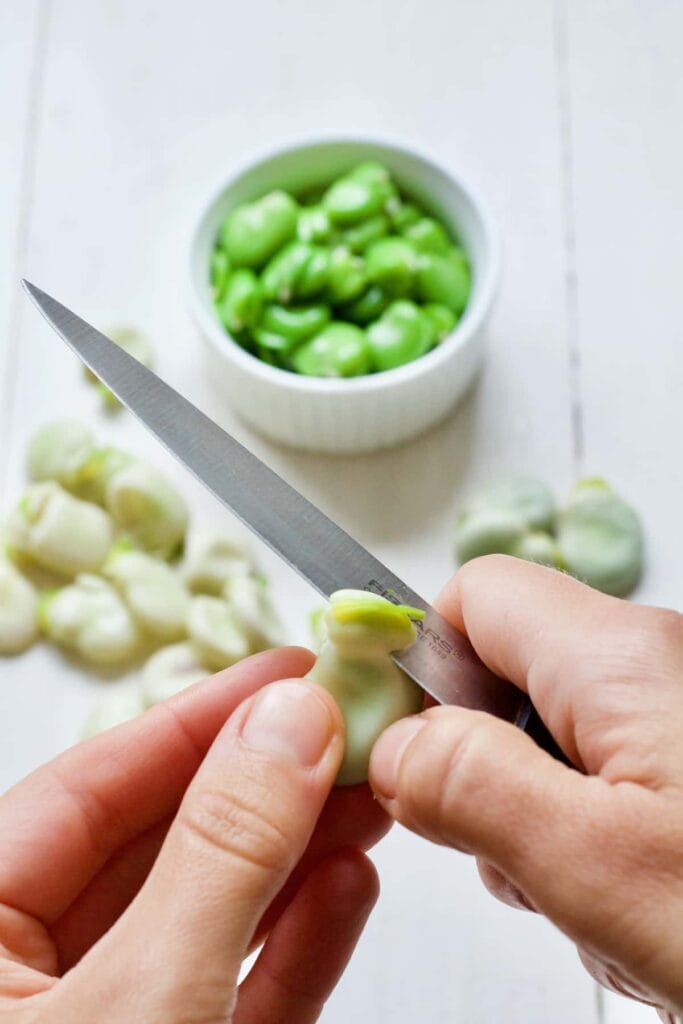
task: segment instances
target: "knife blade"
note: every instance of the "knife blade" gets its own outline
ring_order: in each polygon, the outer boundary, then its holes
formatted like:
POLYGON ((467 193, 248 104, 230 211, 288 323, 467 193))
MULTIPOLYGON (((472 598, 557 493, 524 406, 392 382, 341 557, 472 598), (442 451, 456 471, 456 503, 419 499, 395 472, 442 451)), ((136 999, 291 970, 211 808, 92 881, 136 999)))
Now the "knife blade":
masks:
POLYGON ((539 729, 539 720, 527 697, 509 683, 496 676, 481 662, 468 640, 431 606, 341 528, 218 425, 157 376, 97 330, 38 287, 25 280, 22 285, 49 324, 95 374, 144 425, 149 431, 224 505, 326 598, 339 589, 351 588, 371 591, 396 602, 423 609, 426 618, 418 624, 418 639, 409 649, 391 655, 398 665, 438 702, 480 710, 514 723, 533 734, 543 746, 552 747, 552 740, 539 729))

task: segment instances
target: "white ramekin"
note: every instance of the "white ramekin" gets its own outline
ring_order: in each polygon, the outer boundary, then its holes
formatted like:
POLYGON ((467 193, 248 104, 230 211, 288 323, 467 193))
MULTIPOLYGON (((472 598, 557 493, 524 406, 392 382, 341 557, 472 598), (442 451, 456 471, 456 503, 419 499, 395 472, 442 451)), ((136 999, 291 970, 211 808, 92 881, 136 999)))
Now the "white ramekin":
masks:
POLYGON ((464 394, 480 366, 484 345, 483 330, 498 284, 500 258, 496 232, 484 205, 461 180, 414 151, 389 143, 347 139, 333 139, 297 144, 265 156, 229 178, 203 210, 191 241, 190 292, 193 312, 211 354, 211 370, 231 407, 254 428, 280 443, 319 452, 361 452, 391 446, 415 436, 442 418, 464 394), (249 354, 228 336, 214 313, 209 284, 209 260, 218 229, 229 208, 278 187, 297 193, 327 183, 358 161, 373 158, 385 163, 403 192, 419 201, 460 238, 472 261, 473 285, 468 307, 455 329, 436 349, 410 364, 389 371, 351 379, 308 378, 272 367, 249 354))

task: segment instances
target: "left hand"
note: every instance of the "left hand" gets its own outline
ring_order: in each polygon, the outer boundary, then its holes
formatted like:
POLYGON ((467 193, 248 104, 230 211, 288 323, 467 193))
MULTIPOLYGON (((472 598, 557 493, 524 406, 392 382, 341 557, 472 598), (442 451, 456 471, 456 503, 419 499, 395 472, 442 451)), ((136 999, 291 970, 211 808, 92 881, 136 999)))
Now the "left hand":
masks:
POLYGON ((136 719, 75 747, 38 770, 0 798, 0 1022, 68 1024, 82 1022, 168 1024, 173 1021, 308 1024, 315 1020, 349 957, 378 893, 375 871, 362 852, 385 832, 389 822, 364 786, 330 792, 342 756, 343 729, 338 710, 325 691, 299 680, 311 665, 311 654, 297 648, 260 654, 192 688, 136 719), (243 957, 267 934, 266 944, 248 978, 238 988, 237 979, 243 957), (265 684, 289 679, 256 694, 265 684))

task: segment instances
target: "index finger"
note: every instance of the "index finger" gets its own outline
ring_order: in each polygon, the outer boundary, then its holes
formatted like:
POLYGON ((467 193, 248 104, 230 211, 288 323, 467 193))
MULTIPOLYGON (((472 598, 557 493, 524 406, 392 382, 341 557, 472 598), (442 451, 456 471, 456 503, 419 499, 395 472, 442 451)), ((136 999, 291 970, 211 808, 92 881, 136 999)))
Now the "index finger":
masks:
POLYGON ((584 715, 584 725, 599 726, 600 703, 610 702, 609 714, 612 725, 620 715, 631 714, 636 703, 639 715, 662 713, 662 690, 657 687, 638 685, 665 675, 675 652, 665 636, 668 613, 609 597, 560 572, 514 558, 496 555, 475 559, 462 567, 441 591, 434 605, 454 626, 467 635, 479 656, 491 670, 527 692, 547 727, 571 759, 592 769, 586 761, 586 750, 578 751, 575 727, 577 716, 584 715), (614 686, 620 687, 619 700, 615 699, 614 686), (595 720, 586 722, 587 709, 595 720))
POLYGON ((213 740, 228 717, 244 699, 266 684, 285 677, 303 676, 311 665, 312 655, 305 649, 287 648, 258 654, 192 687, 135 719, 74 747, 34 772, 0 798, 0 901, 50 924, 56 920, 119 847, 173 813, 213 740))

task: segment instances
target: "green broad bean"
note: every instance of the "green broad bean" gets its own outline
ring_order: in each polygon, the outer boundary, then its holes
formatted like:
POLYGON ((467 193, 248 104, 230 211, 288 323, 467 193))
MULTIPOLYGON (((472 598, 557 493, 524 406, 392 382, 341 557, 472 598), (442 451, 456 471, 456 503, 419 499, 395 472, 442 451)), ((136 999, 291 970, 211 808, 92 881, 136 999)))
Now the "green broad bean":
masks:
POLYGON ((388 306, 391 300, 385 291, 377 285, 371 285, 353 302, 344 308, 343 313, 344 318, 356 323, 364 325, 378 318, 388 306))
POLYGON ((630 593, 636 585, 642 573, 644 553, 644 545, 640 521, 635 511, 601 479, 589 479, 578 483, 567 504, 559 513, 557 527, 557 542, 569 572, 602 592, 621 597, 630 593))
POLYGON ((268 300, 287 305, 295 299, 312 297, 323 291, 327 282, 330 258, 329 251, 306 242, 294 241, 287 245, 276 254, 264 269, 261 280, 264 294, 268 300))
POLYGON ((417 251, 444 255, 448 253, 451 248, 451 241, 442 225, 430 217, 423 217, 406 227, 402 232, 403 236, 411 242, 417 251))
POLYGON ((511 554, 515 546, 519 544, 526 532, 526 525, 522 517, 509 509, 500 509, 495 507, 483 509, 476 515, 460 517, 456 525, 456 553, 458 561, 462 564, 474 558, 490 554, 511 554))
POLYGON ((509 553, 524 560, 553 568, 562 569, 566 568, 565 560, 555 539, 551 534, 540 531, 531 531, 524 534, 511 548, 509 553))
POLYGON ((296 297, 304 299, 316 297, 324 291, 329 277, 330 250, 316 245, 312 250, 309 258, 296 282, 295 289, 296 297))
POLYGON ((423 215, 422 211, 414 204, 410 202, 401 202, 389 210, 389 215, 392 228, 397 232, 401 233, 412 224, 416 223, 423 215))
POLYGON ((418 297, 425 302, 433 302, 449 306, 458 317, 465 308, 469 295, 471 283, 471 274, 468 260, 463 250, 453 246, 446 255, 427 253, 421 253, 418 261, 416 287, 418 297))
POLYGON ((346 748, 336 783, 342 785, 353 785, 366 780, 370 753, 380 733, 396 720, 419 711, 423 702, 422 690, 392 661, 391 652, 407 648, 418 636, 412 619, 424 617, 419 610, 394 605, 382 597, 363 591, 344 590, 333 594, 324 617, 326 634, 317 660, 306 677, 328 690, 340 707, 346 726, 346 748))
POLYGON ((366 374, 370 369, 370 354, 367 336, 361 329, 351 324, 332 321, 320 333, 297 348, 292 357, 292 366, 295 371, 304 375, 328 377, 352 377, 366 374))
POLYGON ((389 233, 390 227, 389 221, 385 214, 378 214, 363 221, 359 224, 347 228, 340 233, 340 238, 343 244, 356 253, 364 253, 371 243, 384 237, 389 233))
POLYGON ((276 190, 253 202, 240 205, 228 213, 221 227, 220 238, 227 256, 234 267, 247 267, 257 269, 264 265, 276 251, 295 236, 297 226, 298 204, 289 194, 281 190, 276 190))
POLYGON ((365 254, 366 268, 369 281, 380 286, 389 294, 394 296, 407 295, 412 289, 418 264, 416 251, 410 242, 398 237, 387 237, 372 243, 368 248, 365 254))
POLYGON ((365 288, 367 283, 367 277, 363 260, 352 253, 350 249, 339 245, 332 250, 330 257, 326 296, 332 304, 343 304, 351 301, 358 297, 365 288))
POLYGON ((214 301, 219 301, 223 298, 230 273, 230 263, 227 254, 223 248, 215 247, 211 255, 210 266, 210 281, 213 291, 213 295, 214 301))
POLYGON ((263 339, 267 333, 281 337, 292 347, 320 332, 330 319, 330 310, 328 306, 323 304, 295 307, 287 307, 276 304, 270 304, 265 307, 257 335, 260 344, 270 347, 263 339))
POLYGON ((233 334, 241 332, 246 328, 254 328, 259 321, 263 304, 263 295, 260 281, 254 272, 249 269, 238 269, 231 274, 227 282, 222 299, 216 305, 217 312, 226 330, 233 334))
POLYGON ((278 354, 284 356, 288 354, 294 346, 293 342, 282 334, 259 327, 254 332, 254 337, 256 341, 259 352, 264 350, 270 353, 276 359, 278 354))
POLYGON ((300 241, 316 243, 324 243, 330 239, 332 232, 332 225, 326 210, 321 206, 302 207, 299 213, 297 223, 297 237, 300 241))
POLYGON ((369 160, 363 162, 352 169, 347 176, 351 180, 373 186, 381 192, 385 204, 392 200, 397 200, 398 196, 397 190, 386 167, 377 161, 369 160))
POLYGON ((334 182, 323 195, 322 204, 334 224, 342 226, 352 224, 382 212, 387 199, 386 188, 382 182, 358 179, 348 175, 334 182))
POLYGON ((367 335, 373 369, 379 371, 390 370, 412 361, 422 355, 431 347, 433 335, 430 322, 413 302, 406 300, 394 301, 379 319, 368 327, 367 335))
POLYGON ((430 322, 432 331, 433 344, 437 344, 452 331, 457 322, 457 317, 449 307, 436 303, 427 303, 421 307, 422 314, 430 322))
POLYGON ((520 519, 525 530, 552 532, 555 525, 556 509, 554 495, 546 483, 534 477, 519 477, 499 480, 479 489, 471 495, 463 507, 461 518, 476 518, 482 513, 494 510, 512 514, 520 519))

